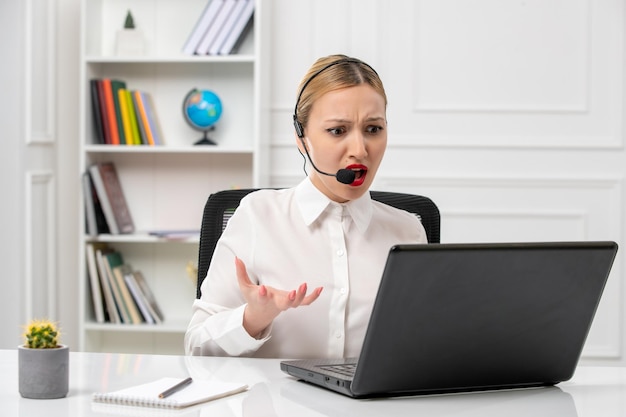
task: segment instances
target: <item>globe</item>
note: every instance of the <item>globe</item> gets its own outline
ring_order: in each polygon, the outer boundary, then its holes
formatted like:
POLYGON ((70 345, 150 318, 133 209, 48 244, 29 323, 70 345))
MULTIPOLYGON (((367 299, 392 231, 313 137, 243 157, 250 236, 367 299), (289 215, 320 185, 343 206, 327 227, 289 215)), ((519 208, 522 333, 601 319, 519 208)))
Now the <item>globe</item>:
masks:
POLYGON ((187 93, 183 102, 183 112, 186 122, 193 128, 203 132, 203 137, 196 142, 195 145, 208 144, 215 145, 216 143, 208 137, 208 132, 214 129, 215 125, 222 115, 222 104, 220 98, 213 92, 209 90, 203 90, 194 88, 187 93))

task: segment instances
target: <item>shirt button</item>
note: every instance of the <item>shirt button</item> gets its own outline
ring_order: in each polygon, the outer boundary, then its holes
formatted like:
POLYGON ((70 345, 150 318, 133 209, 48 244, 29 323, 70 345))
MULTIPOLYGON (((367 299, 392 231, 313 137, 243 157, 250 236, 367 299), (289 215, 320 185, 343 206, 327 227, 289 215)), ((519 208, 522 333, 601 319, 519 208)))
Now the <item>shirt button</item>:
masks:
POLYGON ((340 331, 336 331, 335 333, 335 337, 338 339, 342 337, 342 332, 340 331))
POLYGON ((340 249, 336 251, 338 257, 339 255, 340 257, 344 255, 344 251, 342 249, 340 249))
POLYGON ((341 288, 340 291, 341 294, 346 294, 347 290, 346 292, 346 288, 341 288))

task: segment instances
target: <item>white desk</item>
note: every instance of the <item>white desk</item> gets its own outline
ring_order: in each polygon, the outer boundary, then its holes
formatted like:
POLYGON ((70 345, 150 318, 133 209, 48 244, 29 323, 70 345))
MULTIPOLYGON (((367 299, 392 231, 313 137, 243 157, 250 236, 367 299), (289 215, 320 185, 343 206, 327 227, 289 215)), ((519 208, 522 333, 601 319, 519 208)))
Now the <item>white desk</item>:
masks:
POLYGON ((70 359, 70 391, 67 398, 54 400, 31 400, 21 398, 18 391, 17 350, 0 350, 0 408, 2 416, 105 416, 109 415, 148 416, 164 415, 225 417, 286 416, 290 417, 327 416, 460 416, 553 417, 624 416, 626 411, 626 368, 580 367, 572 379, 555 387, 525 390, 368 400, 354 400, 295 380, 280 371, 279 360, 231 358, 204 358, 179 356, 85 353, 72 352, 70 359), (244 381, 252 387, 247 392, 180 411, 172 411, 135 407, 109 406, 91 403, 91 394, 96 391, 116 390, 165 376, 185 377, 189 375, 198 378, 213 378, 226 381, 244 381))

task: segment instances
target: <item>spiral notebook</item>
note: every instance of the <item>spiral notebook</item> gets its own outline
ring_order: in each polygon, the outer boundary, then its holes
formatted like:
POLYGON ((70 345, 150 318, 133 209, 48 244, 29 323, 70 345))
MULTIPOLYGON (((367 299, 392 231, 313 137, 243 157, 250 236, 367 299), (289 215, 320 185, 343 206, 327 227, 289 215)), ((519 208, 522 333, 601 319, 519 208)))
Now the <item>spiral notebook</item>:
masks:
POLYGON ((123 405, 174 409, 178 409, 224 397, 245 391, 249 387, 245 384, 219 381, 194 380, 190 385, 166 398, 159 398, 159 394, 183 380, 183 378, 165 377, 151 382, 116 391, 95 393, 92 397, 93 402, 123 405))

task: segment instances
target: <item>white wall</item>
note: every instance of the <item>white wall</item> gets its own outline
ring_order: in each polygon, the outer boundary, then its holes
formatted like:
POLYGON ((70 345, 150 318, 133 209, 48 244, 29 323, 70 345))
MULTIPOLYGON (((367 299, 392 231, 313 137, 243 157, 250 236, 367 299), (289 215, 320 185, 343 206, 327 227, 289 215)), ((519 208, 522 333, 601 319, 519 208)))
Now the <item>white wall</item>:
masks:
MULTIPOLYGON (((436 200, 442 212, 442 241, 499 241, 611 239, 621 243, 624 232, 624 159, 623 106, 624 17, 623 2, 616 0, 478 0, 471 2, 460 0, 271 0, 272 25, 264 33, 270 37, 271 53, 267 58, 271 72, 271 107, 270 186, 289 186, 302 179, 301 158, 295 150, 291 119, 298 81, 316 57, 338 52, 359 57, 373 65, 384 79, 389 97, 389 150, 374 188, 422 193, 436 200)), ((54 47, 55 115, 52 151, 23 151, 35 155, 43 154, 41 165, 52 172, 56 186, 53 249, 41 244, 35 250, 53 255, 51 284, 57 291, 55 302, 69 344, 77 344, 77 221, 78 201, 77 134, 78 0, 57 0, 54 4, 55 42, 54 47)), ((624 275, 621 253, 614 268, 585 352, 585 362, 625 364, 624 299, 624 275)), ((23 300, 34 300, 39 294, 20 294, 26 256, 14 247, 22 234, 23 199, 17 197, 18 207, 8 199, 2 206, 2 231, 8 230, 1 252, 5 284, 0 312, 4 318, 21 310, 23 300)), ((25 133, 18 114, 3 101, 1 116, 7 139, 2 149, 2 195, 21 196, 22 181, 4 181, 29 168, 20 161, 20 141, 25 133)), ((2 1, 2 56, 20 60, 20 0, 2 1)), ((18 61, 17 66, 1 67, 3 92, 19 100, 15 87, 24 69, 18 61)), ((13 347, 16 338, 0 338, 0 347, 13 347)), ((8 333, 15 324, 2 322, 3 330, 8 333)))
MULTIPOLYGON (((418 193, 431 197, 442 210, 442 242, 564 240, 614 240, 621 243, 624 232, 624 180, 625 166, 623 121, 624 6, 620 0, 475 0, 397 0, 393 1, 275 0, 272 9, 272 83, 271 186, 289 186, 302 178, 301 159, 295 150, 291 116, 300 77, 317 57, 337 52, 360 57, 375 67, 382 77, 388 93, 389 147, 374 188, 418 193)), ((614 267, 584 354, 587 361, 624 363, 623 262, 621 253, 614 267)))

